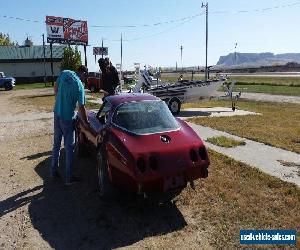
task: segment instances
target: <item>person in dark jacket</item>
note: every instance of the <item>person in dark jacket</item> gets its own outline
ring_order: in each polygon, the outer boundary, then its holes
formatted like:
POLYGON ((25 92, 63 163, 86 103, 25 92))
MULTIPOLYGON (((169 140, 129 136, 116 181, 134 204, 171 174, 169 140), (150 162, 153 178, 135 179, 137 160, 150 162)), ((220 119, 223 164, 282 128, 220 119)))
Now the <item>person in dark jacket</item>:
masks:
POLYGON ((98 61, 99 65, 100 68, 102 73, 101 78, 101 83, 100 85, 102 90, 105 91, 105 96, 112 95, 114 95, 116 87, 120 84, 118 73, 116 69, 112 64, 108 58, 102 59, 104 58, 100 58, 98 61))

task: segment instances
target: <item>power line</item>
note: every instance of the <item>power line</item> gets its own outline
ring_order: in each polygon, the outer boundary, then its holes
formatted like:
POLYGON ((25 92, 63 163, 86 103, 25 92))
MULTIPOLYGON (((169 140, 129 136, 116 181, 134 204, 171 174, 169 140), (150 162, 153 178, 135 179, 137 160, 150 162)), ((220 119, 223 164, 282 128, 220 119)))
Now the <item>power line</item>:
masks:
POLYGON ((187 20, 193 19, 201 15, 202 14, 196 14, 194 15, 178 19, 171 20, 167 21, 154 23, 153 24, 149 24, 131 25, 90 25, 90 27, 97 28, 132 28, 145 27, 149 27, 162 25, 169 24, 177 22, 181 22, 187 20))
POLYGON ((20 21, 32 22, 37 23, 43 23, 40 21, 28 19, 17 17, 4 15, 1 17, 9 19, 14 19, 20 21))
MULTIPOLYGON (((130 39, 123 39, 123 42, 128 42, 140 40, 144 39, 149 38, 163 34, 175 29, 194 19, 195 18, 191 18, 187 20, 178 24, 179 25, 174 26, 159 32, 148 35, 143 36, 130 39)), ((109 40, 111 39, 106 39, 104 40, 115 42, 120 42, 120 40, 118 39, 109 40)), ((204 14, 204 12, 200 14, 199 15, 199 16, 204 14)))
MULTIPOLYGON (((150 24, 129 25, 89 25, 89 27, 96 28, 130 28, 149 27, 158 26, 167 24, 171 24, 177 22, 181 22, 187 20, 193 19, 201 15, 202 14, 195 14, 195 15, 184 17, 179 19, 175 19, 161 22, 158 22, 150 24)), ((17 17, 4 15, 1 17, 8 19, 12 19, 20 21, 30 22, 39 23, 46 23, 41 21, 28 19, 17 17)))
MULTIPOLYGON (((130 28, 149 27, 158 26, 177 22, 181 22, 193 18, 197 17, 201 15, 201 13, 177 19, 170 20, 148 24, 125 25, 91 25, 88 27, 97 28, 130 28)), ((283 5, 278 5, 276 6, 257 9, 248 10, 228 11, 227 10, 221 11, 210 11, 209 14, 237 14, 255 12, 264 12, 276 9, 286 8, 288 7, 292 7, 300 4, 300 0, 299 0, 292 3, 283 5)), ((37 23, 44 23, 44 21, 41 21, 23 18, 12 16, 2 15, 2 18, 11 19, 21 21, 37 23)))
POLYGON ((292 6, 298 5, 300 4, 300 0, 297 1, 293 3, 283 5, 279 5, 271 7, 262 8, 258 9, 247 10, 229 11, 210 11, 209 14, 230 14, 228 13, 237 14, 243 13, 258 12, 263 12, 272 10, 277 9, 285 8, 290 7, 294 7, 292 6))

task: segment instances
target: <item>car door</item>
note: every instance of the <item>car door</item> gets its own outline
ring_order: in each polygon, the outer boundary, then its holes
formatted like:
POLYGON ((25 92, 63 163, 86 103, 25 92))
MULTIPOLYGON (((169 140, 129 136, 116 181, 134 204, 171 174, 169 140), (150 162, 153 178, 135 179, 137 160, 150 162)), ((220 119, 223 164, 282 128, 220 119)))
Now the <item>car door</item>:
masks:
POLYGON ((101 144, 103 140, 103 137, 106 132, 106 130, 108 126, 108 121, 109 113, 111 110, 112 105, 111 104, 109 101, 105 100, 103 104, 96 115, 96 117, 95 117, 98 123, 96 124, 95 131, 97 128, 97 145, 101 144))
POLYGON ((97 151, 98 145, 102 140, 102 131, 106 126, 106 122, 105 118, 106 118, 111 106, 109 102, 104 102, 97 113, 93 111, 87 111, 87 115, 89 122, 90 125, 88 129, 83 129, 85 137, 87 140, 88 146, 91 152, 92 151, 97 151))

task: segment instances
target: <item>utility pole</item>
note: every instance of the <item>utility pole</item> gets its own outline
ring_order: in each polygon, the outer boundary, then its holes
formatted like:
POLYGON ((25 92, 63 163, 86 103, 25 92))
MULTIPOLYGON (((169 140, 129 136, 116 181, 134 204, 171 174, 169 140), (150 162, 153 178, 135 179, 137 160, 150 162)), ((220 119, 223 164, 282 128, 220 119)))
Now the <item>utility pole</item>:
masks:
POLYGON ((183 50, 183 46, 181 44, 180 48, 181 52, 181 62, 182 70, 183 72, 183 67, 182 56, 183 50))
POLYGON ((51 65, 51 78, 52 86, 54 86, 54 76, 53 61, 53 44, 54 43, 50 42, 50 51, 51 65))
POLYGON ((43 55, 44 69, 44 84, 46 88, 46 65, 45 50, 45 41, 44 34, 42 35, 43 39, 43 55))
POLYGON ((207 68, 207 62, 208 46, 208 1, 205 6, 203 3, 202 4, 201 8, 205 8, 204 7, 206 8, 206 56, 205 71, 205 81, 209 80, 208 79, 207 68))
POLYGON ((102 41, 101 45, 102 49, 101 48, 102 54, 102 59, 103 57, 103 38, 102 36, 102 41))
POLYGON ((237 43, 235 43, 235 67, 237 64, 237 54, 236 50, 237 46, 237 43))

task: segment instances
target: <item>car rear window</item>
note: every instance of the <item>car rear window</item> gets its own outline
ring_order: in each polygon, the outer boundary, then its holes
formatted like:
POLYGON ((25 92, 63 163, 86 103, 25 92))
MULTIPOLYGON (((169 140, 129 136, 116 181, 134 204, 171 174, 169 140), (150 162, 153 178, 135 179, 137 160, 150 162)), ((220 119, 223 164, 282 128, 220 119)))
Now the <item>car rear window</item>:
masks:
POLYGON ((132 102, 121 104, 116 110, 112 118, 112 122, 119 127, 128 131, 138 134, 148 134, 157 133, 175 130, 179 129, 179 125, 169 110, 165 102, 161 101, 141 101, 139 102, 132 102))

